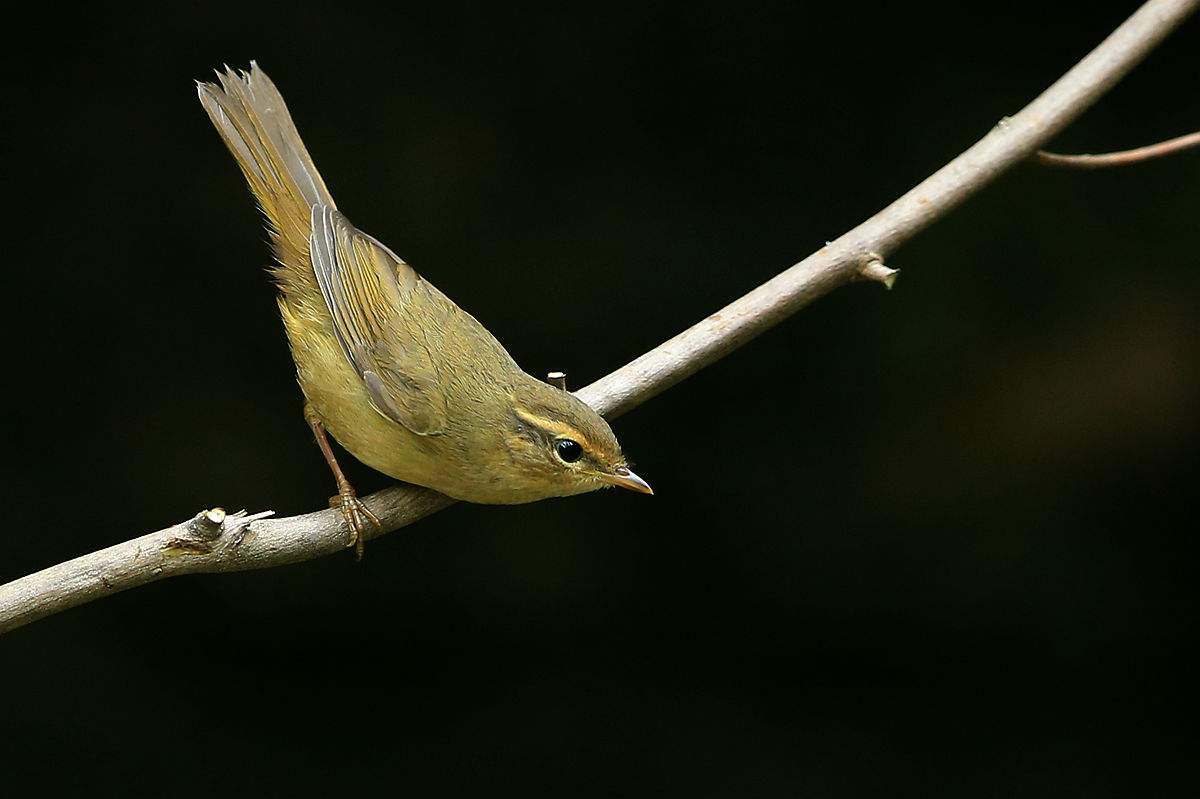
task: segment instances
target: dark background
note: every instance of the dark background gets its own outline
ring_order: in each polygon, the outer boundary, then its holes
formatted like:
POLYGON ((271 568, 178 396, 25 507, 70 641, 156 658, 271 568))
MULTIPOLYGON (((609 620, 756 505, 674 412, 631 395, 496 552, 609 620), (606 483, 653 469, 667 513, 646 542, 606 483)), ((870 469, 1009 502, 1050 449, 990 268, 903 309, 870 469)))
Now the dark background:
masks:
MULTIPOLYGON (((1196 666, 1198 545, 1192 528, 1200 371, 1200 156, 1193 153, 1105 174, 1018 168, 890 258, 904 273, 893 293, 868 284, 840 290, 721 362, 617 421, 616 431, 657 497, 610 492, 513 508, 458 506, 370 545, 361 565, 349 554, 263 572, 173 579, 43 620, 0 639, 0 758, 8 787, 34 778, 44 793, 483 795, 514 787, 532 795, 790 796, 1187 794, 1200 749, 1191 692, 1196 666)), ((1135 3, 1041 3, 990 4, 699 3, 541 8, 201 5, 67 8, 14 27, 3 84, 6 161, 6 514, 0 582, 186 518, 211 505, 292 514, 322 507, 333 486, 307 430, 267 275, 265 235, 242 179, 197 103, 191 81, 256 57, 278 83, 340 207, 486 324, 531 373, 563 368, 578 387, 614 369, 781 270, 885 205, 1043 90, 1123 19, 1135 3)), ((1200 127, 1196 19, 1054 143, 1060 151, 1106 151, 1158 141, 1200 127)), ((350 475, 364 493, 388 481, 355 463, 350 475)))

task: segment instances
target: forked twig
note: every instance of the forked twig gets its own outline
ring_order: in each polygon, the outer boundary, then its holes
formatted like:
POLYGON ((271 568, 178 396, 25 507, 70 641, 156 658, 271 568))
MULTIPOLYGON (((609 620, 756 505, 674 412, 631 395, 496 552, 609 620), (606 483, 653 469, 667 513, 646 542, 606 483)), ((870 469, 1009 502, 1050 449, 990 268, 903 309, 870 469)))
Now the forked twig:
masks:
POLYGON ((1200 131, 1154 144, 1127 150, 1102 154, 1062 154, 1039 150, 1035 155, 1035 159, 1038 163, 1049 166, 1078 169, 1094 169, 1130 165, 1163 157, 1195 147, 1200 147, 1200 131))

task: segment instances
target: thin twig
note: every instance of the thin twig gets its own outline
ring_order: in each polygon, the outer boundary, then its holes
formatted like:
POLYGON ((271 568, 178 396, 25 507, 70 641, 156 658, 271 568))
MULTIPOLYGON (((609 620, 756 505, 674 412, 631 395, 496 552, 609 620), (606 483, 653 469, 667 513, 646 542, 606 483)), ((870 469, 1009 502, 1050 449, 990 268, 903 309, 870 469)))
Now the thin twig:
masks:
POLYGON ((1102 154, 1062 154, 1039 150, 1035 155, 1035 160, 1040 164, 1056 167, 1079 169, 1095 169, 1134 164, 1162 157, 1200 146, 1200 131, 1161 142, 1133 149, 1102 154))
MULTIPOLYGON (((992 129, 979 142, 873 217, 759 287, 627 365, 577 392, 579 397, 610 418, 626 412, 719 359, 834 288, 861 278, 860 273, 871 262, 885 263, 885 256, 1011 167, 1029 157, 1111 87, 1193 11, 1200 0, 1151 0, 1050 88, 1019 113, 992 129)), ((0 633, 114 592, 178 574, 256 569, 299 561, 344 550, 346 536, 339 513, 330 510, 282 519, 226 516, 213 536, 214 513, 203 526, 196 519, 71 560, 0 587, 0 633)), ((399 485, 365 498, 383 524, 372 536, 399 529, 453 503, 451 499, 426 489, 399 485)))

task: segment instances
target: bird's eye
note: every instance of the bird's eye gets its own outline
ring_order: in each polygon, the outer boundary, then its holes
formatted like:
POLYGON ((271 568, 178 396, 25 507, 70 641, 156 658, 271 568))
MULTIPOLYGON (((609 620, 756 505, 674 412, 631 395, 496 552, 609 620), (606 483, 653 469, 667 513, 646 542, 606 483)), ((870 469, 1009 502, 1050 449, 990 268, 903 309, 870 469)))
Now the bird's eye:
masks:
POLYGON ((559 439, 555 444, 555 449, 558 456, 561 460, 567 463, 573 463, 579 460, 583 453, 581 445, 570 439, 559 439))

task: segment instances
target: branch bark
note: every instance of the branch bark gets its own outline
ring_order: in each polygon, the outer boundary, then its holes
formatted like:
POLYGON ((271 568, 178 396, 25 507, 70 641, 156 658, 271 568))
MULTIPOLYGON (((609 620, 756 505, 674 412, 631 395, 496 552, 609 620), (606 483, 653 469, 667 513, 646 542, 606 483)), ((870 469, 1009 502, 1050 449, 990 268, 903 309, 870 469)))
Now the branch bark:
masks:
MULTIPOLYGON (((1013 166, 1029 158, 1118 81, 1194 11, 1200 0, 1150 0, 1072 69, 1019 113, 1000 122, 972 147, 871 218, 767 282, 625 366, 577 392, 577 396, 610 418, 619 416, 721 358, 832 289, 857 280, 881 280, 885 256, 1013 166)), ((246 570, 282 565, 343 551, 346 538, 339 513, 329 510, 282 519, 204 511, 189 521, 94 552, 0 586, 0 634, 58 612, 122 590, 180 574, 246 570)), ((398 485, 365 498, 384 526, 376 535, 402 528, 452 504, 453 500, 424 488, 398 485)))

